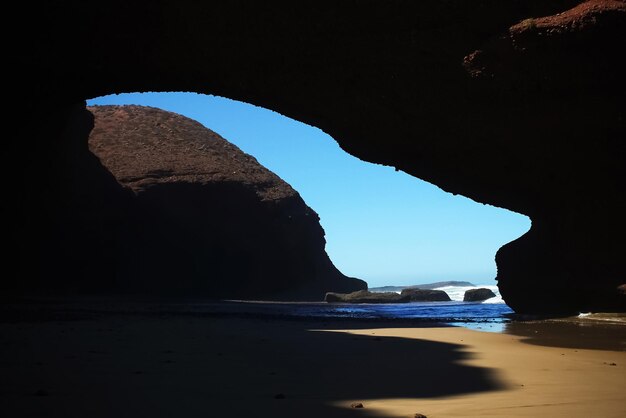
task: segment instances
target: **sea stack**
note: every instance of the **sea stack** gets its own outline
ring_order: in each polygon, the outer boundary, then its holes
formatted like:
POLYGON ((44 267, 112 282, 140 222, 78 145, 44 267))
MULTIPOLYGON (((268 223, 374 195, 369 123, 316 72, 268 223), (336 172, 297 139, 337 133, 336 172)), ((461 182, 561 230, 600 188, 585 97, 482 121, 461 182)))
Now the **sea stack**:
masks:
POLYGON ((326 293, 324 300, 329 303, 367 303, 371 304, 388 303, 405 303, 410 301, 409 296, 399 294, 395 292, 371 292, 367 290, 359 290, 359 291, 348 293, 342 293, 330 292, 326 293))
POLYGON ((441 290, 430 289, 408 288, 401 291, 401 296, 407 296, 411 302, 421 302, 428 301, 432 302, 437 301, 449 301, 451 300, 449 296, 445 291, 441 290))
POLYGON ((88 108, 94 119, 94 127, 89 136, 89 148, 116 179, 118 189, 114 211, 104 207, 93 208, 84 216, 94 219, 91 233, 107 255, 106 261, 97 256, 91 258, 93 263, 81 266, 90 271, 108 270, 110 274, 99 281, 86 281, 78 290, 212 297, 216 298, 322 300, 327 291, 352 291, 366 288, 364 281, 346 277, 337 270, 326 254, 324 233, 317 215, 287 183, 222 137, 189 118, 159 109, 139 106, 97 106, 88 108))
POLYGON ((470 289, 465 292, 463 301, 469 302, 473 302, 482 301, 495 297, 497 295, 493 291, 487 288, 478 288, 476 289, 470 289))

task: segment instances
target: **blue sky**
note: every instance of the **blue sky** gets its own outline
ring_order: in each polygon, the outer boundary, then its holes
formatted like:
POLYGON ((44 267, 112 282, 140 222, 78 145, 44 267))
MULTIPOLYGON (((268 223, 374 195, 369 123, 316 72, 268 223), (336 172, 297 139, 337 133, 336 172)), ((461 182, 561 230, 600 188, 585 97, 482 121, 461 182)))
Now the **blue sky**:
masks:
POLYGON ((525 233, 530 228, 530 220, 525 216, 447 193, 437 187, 389 167, 362 161, 342 151, 333 138, 318 129, 260 107, 219 97, 186 93, 136 93, 106 96, 89 100, 87 105, 122 104, 136 104, 156 107, 178 113, 196 120, 236 145, 292 185, 319 215, 326 234, 326 249, 333 262, 345 275, 365 279, 371 287, 390 285, 407 285, 446 280, 466 280, 478 284, 493 284, 496 273, 494 257, 499 247, 525 233))

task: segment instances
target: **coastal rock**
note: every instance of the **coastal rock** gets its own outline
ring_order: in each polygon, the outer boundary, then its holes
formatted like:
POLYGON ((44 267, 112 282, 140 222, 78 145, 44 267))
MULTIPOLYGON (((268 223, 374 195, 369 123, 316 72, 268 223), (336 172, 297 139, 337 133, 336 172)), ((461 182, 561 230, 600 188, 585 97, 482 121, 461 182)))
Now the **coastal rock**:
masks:
POLYGON ((422 289, 412 288, 402 289, 401 294, 403 296, 407 296, 411 302, 430 301, 449 301, 451 300, 449 296, 444 290, 422 289))
MULTIPOLYGON (((81 259, 80 270, 85 272, 78 282, 72 273, 77 266, 72 259, 67 259, 67 273, 39 286, 57 291, 69 283, 75 292, 99 292, 210 297, 208 298, 322 300, 326 291, 348 291, 365 288, 363 281, 346 277, 337 270, 326 254, 324 234, 317 215, 288 184, 228 141, 191 119, 163 110, 140 106, 98 106, 88 108, 94 124, 88 142, 89 149, 98 159, 98 170, 109 172, 111 193, 104 194, 109 206, 82 206, 81 220, 90 222, 88 233, 69 243, 60 241, 57 245, 74 245, 72 256, 81 259)), ((78 154, 76 165, 86 157, 78 154)), ((85 175, 94 171, 85 169, 85 175)))
POLYGON ((476 289, 470 289, 465 292, 464 295, 463 301, 470 302, 483 301, 495 297, 496 295, 492 290, 485 288, 478 288, 476 289))
POLYGON ((449 301, 451 300, 445 291, 424 289, 404 289, 400 294, 393 292, 371 292, 367 290, 362 290, 350 293, 342 293, 328 292, 325 296, 325 301, 331 303, 335 302, 344 303, 399 303, 431 301, 449 301))
MULTIPOLYGON (((496 102, 508 101, 515 110, 516 128, 515 141, 529 147, 524 157, 534 168, 521 169, 516 175, 505 174, 513 184, 524 185, 525 189, 515 207, 532 218, 532 227, 526 234, 501 248, 496 255, 498 288, 505 302, 517 312, 576 314, 581 311, 625 311, 626 303, 618 298, 614 290, 626 274, 620 242, 626 231, 625 213, 624 186, 617 181, 624 173, 615 162, 626 157, 626 148, 616 139, 626 137, 623 100, 626 95, 626 85, 623 81, 626 63, 619 51, 626 49, 626 1, 592 0, 582 2, 559 13, 529 15, 490 40, 465 57, 464 65, 485 100, 493 94, 500 97, 496 102), (599 139, 601 145, 590 153, 585 150, 599 139), (578 175, 570 176, 576 170, 575 166, 585 167, 578 175), (564 121, 582 119, 583 123, 569 124, 564 121), (584 199, 579 193, 582 189, 590 192, 584 199), (512 100, 503 100, 502 95, 509 96, 512 100), (530 137, 521 141, 523 135, 530 137)), ((507 110, 489 112, 491 120, 500 119, 507 110)), ((514 196, 507 196, 510 205, 514 196)))
POLYGON ((362 289, 367 285, 359 280, 346 277, 336 269, 326 254, 324 234, 317 214, 307 206, 296 191, 283 180, 226 140, 197 122, 177 114, 143 106, 98 106, 87 108, 95 117, 94 127, 89 137, 89 148, 124 188, 131 190, 132 195, 120 240, 116 276, 121 286, 139 292, 198 294, 224 298, 249 298, 321 300, 326 292, 362 289))
POLYGON ((410 301, 408 296, 398 294, 394 292, 385 292, 377 293, 364 290, 354 292, 345 294, 346 293, 340 293, 328 292, 325 296, 325 301, 331 303, 404 303, 410 301))
POLYGON ((185 91, 218 95, 265 107, 326 131, 346 151, 362 159, 396 168, 456 194, 530 216, 531 231, 497 251, 498 285, 504 300, 518 313, 569 313, 583 311, 625 311, 626 303, 614 290, 626 277, 622 240, 626 233, 624 186, 626 68, 626 3, 618 0, 522 0, 365 2, 353 1, 293 2, 286 8, 281 1, 241 2, 145 1, 124 2, 123 13, 107 2, 67 3, 17 4, 16 15, 28 16, 29 32, 38 42, 13 43, 9 78, 14 86, 6 100, 12 105, 5 118, 18 128, 6 145, 4 166, 19 167, 19 173, 6 182, 4 210, 7 271, 21 271, 20 279, 5 280, 2 291, 30 291, 68 273, 76 283, 116 270, 108 255, 116 253, 109 228, 110 214, 125 212, 124 198, 109 200, 124 193, 106 170, 99 169, 78 135, 87 125, 75 115, 84 99, 120 92, 185 91))

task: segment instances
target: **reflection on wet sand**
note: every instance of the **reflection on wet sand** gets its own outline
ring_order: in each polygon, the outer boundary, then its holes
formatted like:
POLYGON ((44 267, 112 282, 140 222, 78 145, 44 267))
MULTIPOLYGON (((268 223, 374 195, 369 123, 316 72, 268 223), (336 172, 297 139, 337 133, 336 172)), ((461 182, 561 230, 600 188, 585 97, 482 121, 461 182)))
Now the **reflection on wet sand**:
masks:
POLYGON ((510 334, 523 337, 522 341, 530 344, 548 346, 570 348, 622 351, 626 351, 626 314, 586 314, 576 317, 546 319, 538 320, 512 321, 504 324, 504 332, 510 334))

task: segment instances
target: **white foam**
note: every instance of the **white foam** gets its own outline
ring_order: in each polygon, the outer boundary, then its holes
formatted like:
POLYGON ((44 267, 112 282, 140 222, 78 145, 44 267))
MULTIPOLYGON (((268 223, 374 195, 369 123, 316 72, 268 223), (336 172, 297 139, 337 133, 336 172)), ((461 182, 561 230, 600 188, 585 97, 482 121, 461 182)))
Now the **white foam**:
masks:
POLYGON ((446 292, 449 296, 451 300, 456 301, 463 301, 464 296, 466 291, 471 289, 486 288, 492 290, 496 296, 486 300, 483 303, 495 304, 500 303, 504 303, 502 298, 496 285, 478 285, 476 286, 446 286, 435 289, 438 290, 442 290, 446 292))
MULTIPOLYGON (((499 292, 497 285, 478 285, 476 286, 446 286, 437 288, 434 290, 442 290, 446 292, 452 301, 463 301, 464 295, 466 291, 471 289, 486 288, 492 290, 496 296, 481 302, 487 304, 503 304, 504 302, 499 292)), ((383 292, 383 290, 371 290, 374 292, 383 292)), ((400 294, 400 291, 395 291, 395 293, 400 294)))

